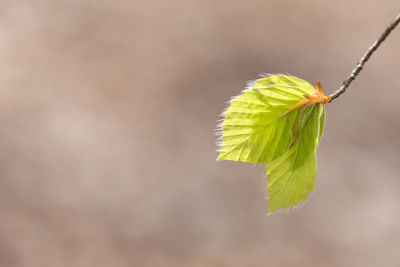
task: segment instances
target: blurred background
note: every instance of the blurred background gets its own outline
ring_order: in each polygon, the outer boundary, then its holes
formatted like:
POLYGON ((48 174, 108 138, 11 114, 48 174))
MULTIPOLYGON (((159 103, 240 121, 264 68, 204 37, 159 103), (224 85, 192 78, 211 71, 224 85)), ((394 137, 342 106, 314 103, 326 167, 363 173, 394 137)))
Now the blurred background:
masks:
POLYGON ((158 0, 144 1, 39 0, 35 1, 0 1, 0 266, 42 267, 85 266, 191 267, 216 266, 400 266, 400 163, 400 104, 400 28, 396 29, 376 53, 345 94, 327 106, 327 120, 325 133, 318 151, 318 171, 315 191, 307 203, 293 211, 267 216, 265 167, 241 163, 216 161, 214 129, 226 102, 244 88, 246 81, 258 78, 261 73, 290 73, 313 83, 318 79, 329 94, 338 88, 367 49, 400 11, 400 1, 344 0, 329 1, 247 0, 164 1, 158 0))

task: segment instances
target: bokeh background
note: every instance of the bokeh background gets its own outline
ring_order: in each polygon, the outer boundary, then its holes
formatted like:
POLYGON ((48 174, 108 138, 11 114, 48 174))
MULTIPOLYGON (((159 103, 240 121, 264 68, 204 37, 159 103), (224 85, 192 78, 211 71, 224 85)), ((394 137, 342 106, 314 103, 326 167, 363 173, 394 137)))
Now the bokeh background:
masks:
POLYGON ((349 74, 363 54, 400 10, 399 0, 378 1, 366 0, 306 1, 268 0, 143 1, 38 0, 34 1, 0 1, 0 266, 14 267, 115 266, 159 267, 316 266, 400 266, 400 230, 400 120, 400 27, 392 33, 344 95, 327 106, 326 130, 318 151, 317 187, 307 204, 293 211, 266 217, 265 167, 241 163, 216 161, 214 129, 227 100, 241 91, 247 80, 256 79, 260 73, 289 73, 310 81, 320 80, 329 94, 337 89, 349 74))

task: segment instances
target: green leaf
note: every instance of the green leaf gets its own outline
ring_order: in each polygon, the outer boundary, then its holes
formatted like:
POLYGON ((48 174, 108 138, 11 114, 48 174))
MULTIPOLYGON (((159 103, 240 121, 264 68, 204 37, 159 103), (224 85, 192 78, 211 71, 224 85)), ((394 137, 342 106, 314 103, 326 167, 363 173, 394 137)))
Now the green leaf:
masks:
POLYGON ((296 110, 285 116, 283 116, 287 111, 302 99, 304 94, 311 94, 317 92, 312 85, 305 81, 295 77, 284 75, 278 75, 264 77, 250 84, 247 90, 241 95, 231 100, 230 105, 224 114, 224 120, 221 126, 222 130, 222 141, 220 144, 220 151, 218 159, 250 162, 255 164, 271 162, 286 153, 295 134, 295 122, 299 116, 299 110, 296 110))
POLYGON ((221 139, 219 144, 220 148, 218 159, 250 162, 255 164, 260 163, 267 163, 267 187, 269 194, 269 213, 282 209, 286 209, 307 200, 309 192, 314 189, 316 172, 316 150, 323 131, 325 116, 324 104, 311 102, 306 105, 295 105, 299 103, 305 104, 307 101, 304 96, 316 93, 316 89, 307 82, 295 77, 284 75, 275 75, 262 78, 250 84, 246 90, 239 96, 231 100, 228 108, 225 112, 220 131, 221 139))
POLYGON ((318 103, 308 107, 311 110, 304 116, 301 134, 297 143, 281 157, 267 165, 267 187, 269 195, 269 214, 279 209, 286 209, 303 201, 306 201, 310 192, 314 189, 316 172, 317 171, 316 162, 316 150, 323 131, 325 112, 323 104, 318 103))

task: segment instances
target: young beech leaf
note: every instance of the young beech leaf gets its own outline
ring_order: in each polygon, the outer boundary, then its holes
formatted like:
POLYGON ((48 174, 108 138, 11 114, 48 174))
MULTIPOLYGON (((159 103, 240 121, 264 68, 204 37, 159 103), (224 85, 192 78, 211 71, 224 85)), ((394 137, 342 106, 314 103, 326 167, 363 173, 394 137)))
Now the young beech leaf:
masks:
POLYGON ((317 169, 316 164, 316 150, 323 131, 325 113, 323 104, 317 103, 306 108, 310 111, 303 117, 301 133, 298 140, 291 149, 287 151, 284 155, 267 165, 267 189, 269 194, 268 198, 269 204, 269 214, 279 209, 285 208, 285 209, 298 204, 302 201, 306 201, 309 193, 314 189, 315 179, 317 169))
POLYGON ((255 164, 260 163, 267 163, 267 187, 269 194, 269 213, 282 208, 288 208, 306 200, 309 192, 313 190, 316 171, 316 160, 315 151, 322 133, 325 113, 323 103, 327 103, 331 98, 324 96, 322 88, 317 81, 317 90, 307 82, 296 77, 285 75, 272 75, 264 77, 249 84, 248 88, 240 95, 232 99, 228 108, 224 113, 224 118, 220 127, 221 139, 219 143, 219 152, 218 159, 250 162, 255 164))

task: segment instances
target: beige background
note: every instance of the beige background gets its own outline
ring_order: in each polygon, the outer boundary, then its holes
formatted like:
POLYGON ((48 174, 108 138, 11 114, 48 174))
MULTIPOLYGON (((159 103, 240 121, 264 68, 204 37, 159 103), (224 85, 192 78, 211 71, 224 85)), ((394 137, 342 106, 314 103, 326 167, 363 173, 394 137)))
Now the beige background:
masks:
POLYGON ((400 266, 400 163, 400 104, 400 27, 395 31, 377 52, 345 94, 328 106, 326 130, 318 152, 317 188, 308 203, 292 212, 266 217, 265 167, 240 163, 216 161, 214 129, 220 113, 231 96, 238 94, 248 80, 257 78, 260 73, 290 73, 314 83, 317 78, 329 93, 338 88, 362 55, 400 10, 399 0, 274 1, 270 0, 144 1, 37 0, 33 1, 0 1, 0 265, 10 267, 105 266, 176 267, 225 266, 400 266))

